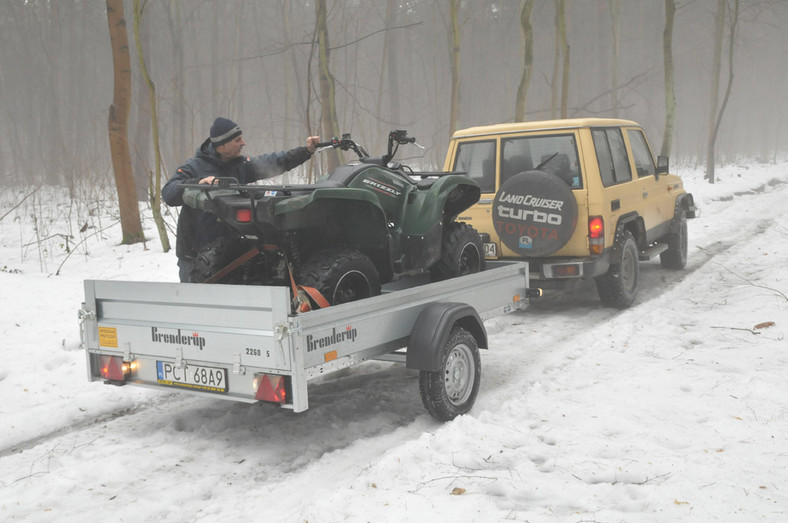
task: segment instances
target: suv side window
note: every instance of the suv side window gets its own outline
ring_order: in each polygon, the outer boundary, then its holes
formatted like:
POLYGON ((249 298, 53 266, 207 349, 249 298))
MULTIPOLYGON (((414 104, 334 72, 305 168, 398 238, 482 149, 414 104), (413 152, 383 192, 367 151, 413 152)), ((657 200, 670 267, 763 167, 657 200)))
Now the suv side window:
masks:
POLYGON ((613 185, 627 182, 632 180, 632 175, 627 155, 626 148, 620 128, 609 128, 607 129, 592 129, 592 135, 603 185, 607 187, 613 185))
POLYGON ((631 147, 638 176, 642 177, 651 175, 655 175, 655 167, 652 155, 642 131, 633 129, 627 131, 631 147))
POLYGON ((468 176, 476 181, 480 185, 482 193, 495 193, 495 172, 496 144, 494 140, 489 141, 471 142, 463 142, 458 144, 455 163, 453 170, 457 172, 465 172, 468 176))

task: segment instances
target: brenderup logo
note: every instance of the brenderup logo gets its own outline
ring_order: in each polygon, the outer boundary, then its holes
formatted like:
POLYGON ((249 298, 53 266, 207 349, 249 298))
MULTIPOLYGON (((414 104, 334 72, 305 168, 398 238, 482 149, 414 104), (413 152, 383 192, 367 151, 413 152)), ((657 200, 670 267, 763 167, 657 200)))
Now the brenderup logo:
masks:
POLYGON ((357 336, 357 329, 347 326, 345 330, 337 332, 336 328, 332 328, 332 334, 327 336, 314 338, 312 335, 307 335, 307 351, 310 352, 323 348, 327 348, 333 345, 347 341, 354 342, 357 336))
POLYGON ((190 336, 182 334, 180 329, 178 329, 176 334, 166 333, 159 332, 157 327, 151 327, 152 339, 153 342, 170 344, 194 346, 202 350, 206 343, 206 339, 198 334, 197 332, 193 332, 190 336))

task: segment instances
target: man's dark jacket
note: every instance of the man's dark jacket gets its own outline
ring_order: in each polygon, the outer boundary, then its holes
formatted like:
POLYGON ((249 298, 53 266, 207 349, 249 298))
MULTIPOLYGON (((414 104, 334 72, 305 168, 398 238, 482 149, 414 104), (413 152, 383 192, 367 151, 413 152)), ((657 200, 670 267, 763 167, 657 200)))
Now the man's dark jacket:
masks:
POLYGON ((287 151, 250 157, 242 156, 226 163, 221 161, 209 138, 197 150, 194 157, 178 168, 176 174, 167 181, 162 190, 162 197, 165 203, 171 206, 182 206, 177 227, 176 256, 193 258, 199 249, 207 243, 217 238, 231 233, 229 227, 218 220, 216 216, 183 205, 183 183, 197 183, 202 179, 210 176, 219 177, 232 177, 238 179, 240 184, 247 184, 262 179, 279 175, 300 165, 310 158, 311 154, 306 147, 298 147, 287 151))

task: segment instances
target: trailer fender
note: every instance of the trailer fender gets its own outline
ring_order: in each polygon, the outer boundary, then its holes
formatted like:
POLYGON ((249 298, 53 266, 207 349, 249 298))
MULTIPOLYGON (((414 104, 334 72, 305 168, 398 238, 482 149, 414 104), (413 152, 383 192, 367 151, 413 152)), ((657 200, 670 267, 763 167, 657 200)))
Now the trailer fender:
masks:
POLYGON ((470 305, 462 303, 447 303, 440 302, 427 305, 421 312, 413 328, 407 350, 406 363, 407 368, 433 372, 440 369, 440 360, 441 350, 447 342, 450 332, 455 325, 460 325, 472 334, 480 348, 488 348, 486 330, 477 312, 470 305))

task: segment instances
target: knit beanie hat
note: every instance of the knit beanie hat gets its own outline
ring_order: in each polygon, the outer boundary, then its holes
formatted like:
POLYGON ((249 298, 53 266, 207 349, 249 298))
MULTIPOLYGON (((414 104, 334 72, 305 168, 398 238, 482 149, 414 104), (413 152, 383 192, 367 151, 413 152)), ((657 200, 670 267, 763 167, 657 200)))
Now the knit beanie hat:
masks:
POLYGON ((215 147, 222 145, 234 139, 243 133, 241 129, 236 123, 226 118, 220 117, 215 120, 210 129, 210 140, 215 147))

